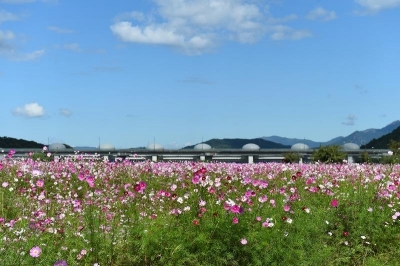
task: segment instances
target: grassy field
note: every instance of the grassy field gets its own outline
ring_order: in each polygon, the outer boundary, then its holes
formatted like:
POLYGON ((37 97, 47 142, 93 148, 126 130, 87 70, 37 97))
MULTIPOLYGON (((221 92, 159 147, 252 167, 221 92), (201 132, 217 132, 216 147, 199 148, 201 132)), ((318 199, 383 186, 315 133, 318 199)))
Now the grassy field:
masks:
POLYGON ((177 163, 129 162, 109 163, 83 160, 42 162, 29 159, 21 160, 13 159, 12 155, 0 160, 0 265, 117 265, 372 265, 400 265, 400 165, 359 164, 289 164, 271 163, 249 164, 200 163, 187 162, 177 163))

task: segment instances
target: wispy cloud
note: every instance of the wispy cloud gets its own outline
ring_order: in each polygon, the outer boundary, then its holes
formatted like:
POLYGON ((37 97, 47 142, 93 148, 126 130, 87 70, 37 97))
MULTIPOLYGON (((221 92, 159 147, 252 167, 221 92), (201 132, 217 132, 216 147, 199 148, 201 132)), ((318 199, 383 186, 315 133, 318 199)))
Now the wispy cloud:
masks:
POLYGON ((306 17, 307 19, 312 20, 329 21, 333 20, 337 18, 336 13, 333 11, 329 11, 321 7, 317 7, 309 12, 306 17))
POLYGON ((295 20, 299 19, 297 18, 299 17, 295 14, 291 14, 280 18, 270 17, 267 19, 268 24, 269 23, 275 24, 279 23, 283 23, 295 20))
POLYGON ((313 36, 311 32, 307 30, 296 30, 290 27, 282 25, 277 25, 279 26, 275 26, 271 27, 273 33, 270 35, 271 39, 278 41, 283 40, 299 40, 313 36))
POLYGON ((341 123, 344 125, 351 126, 355 124, 355 120, 358 118, 353 114, 349 114, 346 119, 347 120, 341 123))
POLYGON ((76 32, 73 30, 68 29, 64 28, 62 28, 54 26, 48 26, 47 29, 54 32, 61 34, 71 34, 76 32))
POLYGON ((4 31, 0 30, 0 43, 5 41, 10 40, 15 38, 15 34, 13 32, 9 31, 4 31))
POLYGON ((82 50, 79 45, 78 43, 71 43, 69 44, 64 44, 63 47, 64 49, 76 52, 81 52, 82 50))
POLYGON ((15 61, 28 61, 33 60, 40 57, 44 55, 45 51, 44 49, 35 51, 28 53, 23 53, 17 50, 16 49, 12 43, 12 41, 16 39, 16 37, 14 33, 10 31, 4 31, 0 30, 0 56, 7 58, 10 60, 15 61))
POLYGON ((13 53, 14 49, 11 43, 11 41, 15 38, 15 34, 13 32, 9 31, 4 31, 0 30, 0 56, 6 56, 10 54, 11 53, 13 53))
POLYGON ((177 49, 187 54, 200 54, 211 51, 224 41, 232 41, 242 43, 253 43, 258 41, 267 34, 271 34, 271 40, 297 40, 311 36, 310 31, 293 29, 289 27, 275 24, 297 19, 297 15, 293 14, 279 18, 272 17, 268 8, 257 6, 254 1, 234 0, 216 0, 212 1, 196 0, 155 0, 155 8, 149 15, 134 11, 116 16, 115 23, 110 26, 111 31, 122 41, 127 42, 156 45, 162 45, 177 49), (277 26, 286 27, 283 34, 281 28, 275 28, 270 26, 277 26), (279 36, 274 35, 276 32, 279 36))
POLYGON ((63 108, 61 110, 60 108, 59 114, 66 117, 70 117, 72 113, 69 109, 63 108))
POLYGON ((14 21, 19 19, 20 18, 16 15, 12 13, 8 12, 4 10, 0 10, 0 23, 8 21, 14 21))
POLYGON ((30 118, 41 117, 45 116, 45 112, 44 108, 37 103, 28 103, 30 104, 26 104, 22 107, 18 107, 14 109, 12 113, 17 116, 22 116, 30 118))
POLYGON ((389 9, 396 8, 400 7, 400 0, 356 0, 354 1, 364 9, 361 11, 357 11, 358 14, 367 14, 376 13, 386 9, 389 9))
POLYGON ((45 50, 43 49, 41 50, 34 51, 30 53, 11 53, 9 56, 11 60, 16 61, 30 61, 39 58, 45 54, 45 50))

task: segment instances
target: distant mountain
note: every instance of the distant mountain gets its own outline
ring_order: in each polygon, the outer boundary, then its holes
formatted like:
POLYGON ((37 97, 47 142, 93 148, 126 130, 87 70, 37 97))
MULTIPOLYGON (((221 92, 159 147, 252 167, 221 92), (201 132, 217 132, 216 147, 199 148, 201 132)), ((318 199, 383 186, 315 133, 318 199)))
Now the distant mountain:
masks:
POLYGON ((382 136, 390 133, 394 130, 400 126, 400 121, 398 120, 397 120, 384 127, 380 129, 374 129, 374 128, 363 130, 365 131, 356 131, 346 137, 343 138, 338 141, 328 141, 326 145, 336 144, 341 145, 345 143, 355 143, 359 145, 364 145, 374 139, 382 137, 382 136))
POLYGON ((380 149, 387 149, 390 141, 392 140, 396 141, 400 141, 400 126, 394 130, 390 133, 384 135, 377 139, 374 139, 372 140, 364 146, 362 146, 362 148, 373 149, 371 148, 380 149))
POLYGON ((285 145, 292 145, 298 143, 303 143, 307 145, 311 148, 315 148, 320 146, 320 145, 324 146, 329 145, 342 145, 345 143, 354 143, 360 145, 360 146, 369 142, 375 138, 378 138, 382 136, 391 132, 400 126, 400 121, 397 120, 380 129, 376 129, 372 128, 361 131, 356 131, 349 135, 345 137, 341 136, 337 137, 325 142, 316 142, 308 139, 286 138, 277 136, 261 137, 266 140, 271 141, 285 145))
MULTIPOLYGON (((257 145, 262 149, 275 149, 290 148, 290 146, 277 143, 260 138, 252 139, 241 139, 238 138, 234 139, 213 139, 203 142, 209 145, 214 149, 241 149, 244 145, 249 143, 253 143, 257 145)), ((190 145, 192 146, 187 146, 182 149, 193 149, 195 145, 190 145)))
POLYGON ((290 138, 283 137, 277 136, 272 136, 268 137, 262 137, 262 139, 276 143, 277 143, 291 147, 293 145, 297 143, 303 143, 307 145, 311 148, 315 147, 319 147, 321 143, 306 139, 290 138))
POLYGON ((3 148, 36 148, 43 148, 44 144, 39 143, 32 141, 28 141, 23 139, 19 139, 8 137, 0 137, 0 147, 3 148))

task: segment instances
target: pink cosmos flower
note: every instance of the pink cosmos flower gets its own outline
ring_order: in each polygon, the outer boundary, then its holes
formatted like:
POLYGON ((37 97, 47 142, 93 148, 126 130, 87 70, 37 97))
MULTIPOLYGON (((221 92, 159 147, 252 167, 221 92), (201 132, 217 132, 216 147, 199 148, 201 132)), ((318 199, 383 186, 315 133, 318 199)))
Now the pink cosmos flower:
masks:
POLYGON ((85 180, 85 176, 83 172, 80 172, 78 175, 78 179, 81 181, 85 180))
POLYGON ((94 187, 94 183, 95 179, 94 176, 88 176, 86 179, 87 184, 88 182, 89 187, 93 188, 94 187))
POLYGON ((44 180, 37 180, 36 185, 38 187, 43 187, 44 185, 44 180))
POLYGON ((237 217, 233 217, 232 221, 233 223, 234 224, 238 224, 239 220, 237 217))
POLYGON ((241 241, 240 241, 242 245, 246 245, 248 243, 247 240, 248 239, 242 238, 241 241))
POLYGON ((40 247, 36 246, 30 249, 30 256, 35 258, 39 257, 42 251, 40 247))
POLYGON ((290 210, 290 206, 289 205, 285 205, 283 208, 285 212, 288 212, 290 210))
POLYGON ((331 206, 335 208, 338 207, 338 200, 337 199, 333 199, 330 203, 331 206))

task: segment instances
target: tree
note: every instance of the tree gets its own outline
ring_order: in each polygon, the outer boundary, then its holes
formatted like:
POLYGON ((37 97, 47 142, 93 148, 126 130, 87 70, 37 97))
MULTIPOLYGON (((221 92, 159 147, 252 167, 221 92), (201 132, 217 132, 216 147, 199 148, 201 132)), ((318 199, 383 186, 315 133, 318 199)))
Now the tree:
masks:
POLYGON ((361 154, 361 159, 360 157, 361 163, 372 163, 372 160, 369 154, 367 153, 369 152, 364 152, 362 153, 361 154))
POLYGON ((386 164, 398 164, 400 161, 400 141, 396 141, 392 139, 389 142, 388 146, 389 150, 390 150, 388 155, 382 157, 381 163, 386 164))
POLYGON ((388 148, 394 153, 392 154, 398 156, 400 152, 400 141, 396 141, 392 139, 389 141, 388 148))
POLYGON ((283 161, 286 163, 299 163, 301 156, 299 153, 290 152, 285 154, 284 153, 284 157, 283 161))
POLYGON ((346 158, 346 154, 342 151, 340 146, 336 145, 333 145, 329 146, 320 146, 312 155, 312 160, 314 161, 318 161, 326 163, 342 163, 345 158, 346 158))

